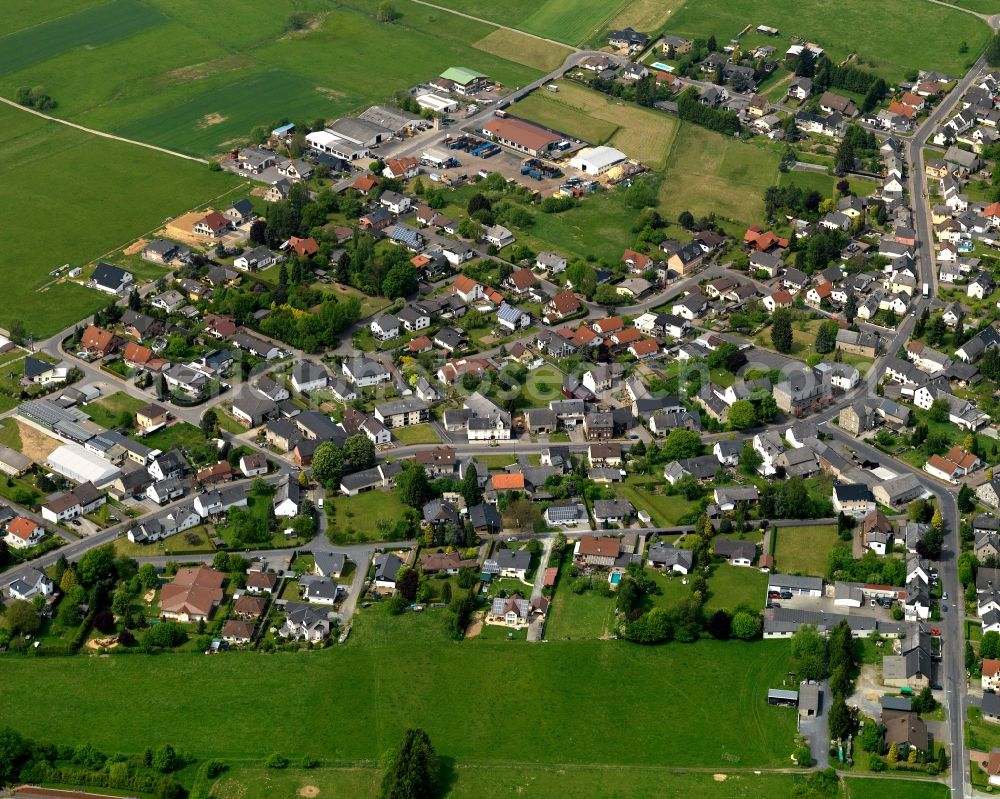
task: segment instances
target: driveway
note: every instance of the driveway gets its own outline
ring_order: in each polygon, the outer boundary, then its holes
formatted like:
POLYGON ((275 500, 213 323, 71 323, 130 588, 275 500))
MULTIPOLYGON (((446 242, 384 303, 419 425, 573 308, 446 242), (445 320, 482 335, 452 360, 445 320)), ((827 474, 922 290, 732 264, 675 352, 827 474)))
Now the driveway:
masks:
POLYGON ((537 568, 531 595, 531 599, 534 600, 542 596, 542 592, 545 572, 553 545, 554 540, 554 536, 550 535, 542 540, 543 549, 540 555, 540 560, 537 568))
POLYGON ((821 686, 822 693, 819 713, 815 718, 799 721, 799 732, 809 738, 812 755, 815 762, 815 768, 824 769, 829 766, 829 745, 828 708, 831 701, 828 684, 825 680, 821 686))

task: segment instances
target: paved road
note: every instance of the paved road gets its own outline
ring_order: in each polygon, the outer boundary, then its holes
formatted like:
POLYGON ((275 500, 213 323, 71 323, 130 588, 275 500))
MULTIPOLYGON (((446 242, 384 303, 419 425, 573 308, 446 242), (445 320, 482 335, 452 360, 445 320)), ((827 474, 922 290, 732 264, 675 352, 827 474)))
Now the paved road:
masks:
MULTIPOLYGON (((986 61, 981 57, 968 73, 959 80, 953 90, 931 113, 915 132, 907 148, 911 197, 918 240, 918 282, 931 284, 930 297, 937 298, 937 278, 933 248, 933 233, 923 149, 932 134, 951 114, 962 97, 981 73, 986 61)), ((962 621, 963 613, 954 607, 943 619, 943 658, 939 674, 946 701, 952 752, 951 786, 954 798, 973 793, 967 776, 968 762, 964 746, 964 724, 967 680, 964 665, 964 631, 962 621)), ((960 551, 958 507, 951 489, 936 482, 926 474, 898 461, 894 464, 916 474, 924 486, 936 496, 948 531, 940 569, 942 587, 961 608, 961 587, 958 580, 957 561, 960 551)), ((929 303, 928 299, 920 302, 917 314, 929 303)), ((994 28, 999 17, 989 22, 994 28)))
MULTIPOLYGON (((6 588, 8 584, 16 579, 22 579, 33 569, 45 569, 52 565, 62 556, 72 562, 77 561, 89 550, 113 541, 136 524, 137 519, 130 519, 87 537, 73 540, 65 546, 27 562, 0 572, 0 587, 6 588)), ((156 518, 181 505, 190 503, 193 497, 188 495, 163 506, 148 516, 156 518)), ((280 473, 263 478, 273 484, 281 480, 283 475, 280 473)), ((252 484, 253 480, 240 480, 229 484, 235 486, 252 484)), ((179 556, 163 557, 164 563, 170 560, 177 561, 179 556)))
POLYGON ((937 271, 935 267, 933 227, 930 210, 930 193, 926 174, 923 150, 928 140, 943 122, 952 115, 955 107, 985 66, 985 60, 981 57, 966 75, 959 80, 955 88, 929 115, 915 132, 907 146, 911 205, 914 211, 918 244, 918 263, 921 274, 917 283, 929 283, 931 287, 930 296, 937 297, 937 271))
MULTIPOLYGON (((938 626, 942 628, 944 652, 939 672, 939 679, 946 701, 951 742, 951 785, 954 796, 961 797, 965 793, 971 794, 971 786, 966 779, 968 764, 964 744, 963 728, 967 683, 964 665, 964 634, 961 611, 951 607, 938 626)), ((961 550, 959 527, 959 514, 952 488, 936 481, 925 472, 893 458, 862 441, 854 438, 835 425, 825 424, 824 432, 846 444, 861 456, 875 462, 886 463, 894 472, 914 474, 924 488, 935 497, 942 514, 946 528, 945 543, 939 570, 943 591, 960 604, 962 593, 958 577, 957 560, 961 550)))

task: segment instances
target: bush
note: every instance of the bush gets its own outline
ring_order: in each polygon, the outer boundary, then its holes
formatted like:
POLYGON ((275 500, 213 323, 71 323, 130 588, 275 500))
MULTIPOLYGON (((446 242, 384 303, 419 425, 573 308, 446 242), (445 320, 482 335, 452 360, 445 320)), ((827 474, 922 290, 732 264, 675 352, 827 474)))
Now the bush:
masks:
POLYGON ((273 769, 285 769, 289 764, 288 759, 277 753, 271 753, 266 759, 264 763, 265 767, 273 769))
POLYGON ((187 639, 187 633, 182 626, 174 622, 161 622, 150 629, 145 635, 143 641, 144 645, 149 648, 171 648, 184 643, 187 639))

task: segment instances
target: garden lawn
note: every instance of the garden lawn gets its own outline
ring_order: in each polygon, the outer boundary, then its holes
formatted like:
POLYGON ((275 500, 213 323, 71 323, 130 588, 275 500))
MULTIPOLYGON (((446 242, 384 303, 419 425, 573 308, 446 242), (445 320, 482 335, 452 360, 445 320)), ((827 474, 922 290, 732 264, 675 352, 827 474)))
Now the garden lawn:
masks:
POLYGON ((353 497, 340 495, 333 499, 327 498, 326 502, 329 529, 334 533, 347 539, 356 540, 395 540, 395 535, 393 531, 396 523, 402 516, 406 508, 399 499, 395 491, 372 490, 353 497), (378 525, 383 520, 391 525, 387 535, 380 532, 378 525))
POLYGON ((476 461, 483 464, 487 468, 491 470, 499 470, 504 468, 517 462, 517 456, 513 454, 494 454, 490 455, 480 455, 475 457, 476 461))
POLYGON ((568 639, 572 640, 600 638, 613 629, 615 616, 615 598, 602 596, 592 589, 576 595, 569 587, 571 579, 564 575, 550 610, 545 629, 545 638, 550 640, 568 639))
POLYGON ((845 790, 843 794, 845 799, 896 799, 902 795, 909 799, 944 799, 950 795, 949 788, 944 784, 927 780, 920 781, 916 780, 898 781, 872 778, 844 777, 844 784, 845 790))
POLYGON ((186 422, 178 422, 144 437, 141 442, 151 448, 166 451, 175 447, 183 449, 187 448, 198 447, 204 444, 206 439, 200 428, 186 422))
POLYGON ((563 80, 558 83, 559 93, 537 90, 511 108, 511 113, 537 122, 593 144, 607 144, 616 147, 629 156, 655 169, 664 168, 679 125, 675 118, 659 112, 626 103, 571 81, 563 80))
POLYGON ((840 542, 835 525, 813 525, 809 526, 776 527, 773 534, 776 541, 774 552, 776 571, 785 574, 802 574, 822 577, 826 572, 829 552, 840 542))
POLYGON ((1000 748, 1000 726, 984 721, 981 712, 978 708, 969 708, 965 724, 965 732, 966 744, 968 748, 989 751, 995 748, 1000 748))
POLYGON ((789 171, 781 173, 777 182, 781 187, 796 186, 806 191, 817 191, 825 198, 833 197, 835 178, 831 175, 824 173, 809 171, 789 171))
POLYGON ((107 428, 115 428, 121 426, 126 414, 129 418, 129 427, 133 424, 136 411, 149 403, 122 392, 117 392, 106 397, 84 405, 82 409, 95 423, 107 428))
POLYGON ((239 182, 231 175, 211 173, 204 166, 133 146, 98 138, 2 105, 0 109, 0 180, 8 197, 18 200, 0 204, 0 246, 7 289, 0 311, 0 326, 9 327, 12 320, 21 318, 37 340, 56 333, 110 302, 109 296, 71 281, 53 281, 48 272, 67 263, 81 266, 158 227, 167 216, 176 215, 233 189, 239 182))
POLYGON ((116 538, 114 544, 117 555, 135 558, 142 557, 163 556, 212 553, 216 551, 211 543, 208 529, 203 526, 198 526, 184 532, 171 536, 166 539, 148 544, 131 543, 126 537, 116 538), (190 534, 191 540, 187 540, 190 534))
POLYGON ((766 43, 781 49, 792 33, 820 44, 835 63, 856 52, 858 66, 876 70, 891 82, 902 78, 908 71, 920 69, 937 70, 954 77, 962 75, 984 48, 989 32, 986 25, 969 14, 928 3, 915 4, 906 0, 889 0, 875 5, 859 0, 845 0, 837 5, 835 14, 831 14, 829 5, 821 0, 772 0, 766 7, 766 20, 761 19, 761 6, 753 0, 708 0, 685 5, 670 22, 670 33, 678 35, 707 37, 714 34, 721 43, 735 37, 748 23, 781 26, 780 40, 751 31, 739 41, 743 51, 766 43), (960 43, 968 43, 968 53, 959 53, 960 43))
POLYGON ((640 478, 631 477, 615 488, 616 493, 621 497, 630 501, 637 510, 644 510, 649 513, 655 526, 667 527, 678 524, 678 520, 696 508, 698 504, 679 495, 654 494, 644 486, 663 485, 655 480, 647 480, 640 478))
POLYGON ((755 610, 761 610, 764 606, 767 589, 767 575, 752 567, 733 566, 726 563, 717 566, 708 581, 709 594, 706 605, 709 610, 723 609, 731 610, 740 605, 746 605, 755 610))
POLYGON ((427 423, 399 428, 393 428, 391 432, 394 438, 403 445, 420 444, 440 444, 440 438, 435 432, 433 427, 427 423))
MULTIPOLYGON (((529 795, 535 799, 591 799, 595 796, 623 795, 635 799, 664 799, 664 784, 669 784, 670 796, 698 799, 787 799, 802 777, 788 774, 730 774, 720 783, 713 775, 671 771, 665 768, 641 769, 599 765, 576 765, 571 769, 542 765, 506 765, 502 768, 456 762, 445 765, 449 784, 448 799, 507 799, 512 796, 529 795)), ((382 772, 371 768, 323 768, 307 771, 299 769, 279 771, 251 767, 231 769, 214 784, 209 799, 271 799, 276 796, 293 796, 307 785, 319 788, 321 796, 349 796, 358 799, 376 799, 382 772)), ((919 792, 914 799, 926 799, 919 792)), ((928 792, 927 799, 938 796, 928 792)))
POLYGON ((0 421, 0 445, 7 446, 13 449, 20 451, 23 446, 19 428, 17 422, 12 418, 6 418, 0 421))
POLYGON ((660 209, 666 218, 675 219, 681 211, 687 210, 699 217, 713 212, 741 226, 759 223, 764 211, 762 195, 765 189, 776 182, 779 157, 776 152, 760 144, 743 142, 687 123, 681 123, 668 159, 664 180, 660 188, 660 209))
POLYGON ((660 588, 660 593, 650 595, 648 602, 651 606, 667 608, 673 608, 681 599, 691 598, 691 585, 690 580, 675 573, 665 574, 655 569, 645 568, 645 574, 660 588))

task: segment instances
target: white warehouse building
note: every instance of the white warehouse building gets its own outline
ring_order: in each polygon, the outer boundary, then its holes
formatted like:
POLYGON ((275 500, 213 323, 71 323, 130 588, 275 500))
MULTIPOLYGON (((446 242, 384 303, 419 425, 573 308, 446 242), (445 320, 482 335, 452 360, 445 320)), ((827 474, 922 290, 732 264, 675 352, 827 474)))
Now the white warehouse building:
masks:
POLYGON ((107 484, 116 478, 120 472, 118 468, 98 455, 89 451, 79 444, 69 443, 56 448, 48 457, 46 464, 49 468, 61 475, 77 483, 91 482, 98 487, 107 484))
POLYGON ((456 111, 458 107, 458 103, 452 99, 432 93, 419 95, 415 98, 418 105, 422 108, 428 109, 433 112, 446 114, 456 111))
POLYGON ((614 148, 606 146, 599 146, 581 151, 570 159, 570 166, 588 175, 597 176, 604 174, 613 168, 626 162, 628 158, 625 154, 614 148))

